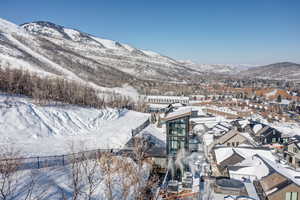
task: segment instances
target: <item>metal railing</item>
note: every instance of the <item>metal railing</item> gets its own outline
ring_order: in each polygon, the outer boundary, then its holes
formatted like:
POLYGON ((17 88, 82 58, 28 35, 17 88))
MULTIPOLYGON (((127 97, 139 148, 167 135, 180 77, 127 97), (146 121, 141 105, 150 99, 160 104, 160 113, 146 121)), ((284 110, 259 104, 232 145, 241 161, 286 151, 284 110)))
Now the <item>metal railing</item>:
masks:
MULTIPOLYGON (((100 158, 101 154, 108 153, 115 155, 129 156, 132 157, 132 150, 128 149, 95 149, 97 150, 84 151, 76 153, 48 156, 42 156, 26 157, 12 158, 0 159, 0 166, 6 165, 9 164, 17 164, 18 166, 18 170, 34 169, 38 169, 43 168, 55 166, 62 166, 67 165, 74 162, 91 159, 100 158)), ((132 137, 133 137, 138 134, 150 124, 150 119, 148 119, 136 128, 132 130, 132 137)))
POLYGON ((44 168, 48 167, 57 166, 62 166, 70 164, 76 162, 86 160, 99 158, 102 154, 108 153, 112 155, 119 156, 117 155, 123 156, 127 156, 132 157, 132 151, 127 149, 97 149, 95 150, 78 152, 78 153, 65 154, 61 155, 47 156, 23 157, 17 158, 13 158, 1 159, 0 162, 0 166, 2 165, 13 164, 18 165, 17 170, 36 169, 44 168))
POLYGON ((132 137, 134 137, 147 127, 150 125, 150 119, 147 119, 145 122, 138 127, 134 129, 132 129, 132 137))

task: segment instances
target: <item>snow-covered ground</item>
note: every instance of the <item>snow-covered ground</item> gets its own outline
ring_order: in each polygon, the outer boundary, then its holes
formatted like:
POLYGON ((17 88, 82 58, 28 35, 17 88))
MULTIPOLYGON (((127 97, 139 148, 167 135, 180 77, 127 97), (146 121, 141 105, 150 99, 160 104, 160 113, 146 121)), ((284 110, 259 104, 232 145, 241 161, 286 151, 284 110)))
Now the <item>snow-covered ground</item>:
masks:
MULTIPOLYGON (((133 162, 130 158, 114 157, 108 160, 111 164, 109 172, 105 166, 106 161, 100 158, 100 160, 92 160, 86 161, 72 165, 40 169, 19 171, 15 172, 9 176, 10 183, 0 182, 0 186, 10 186, 10 188, 4 187, 3 194, 7 194, 7 199, 40 199, 55 200, 64 199, 68 200, 75 199, 89 199, 89 193, 92 199, 104 200, 109 199, 110 194, 114 196, 114 199, 124 199, 127 191, 128 200, 135 199, 134 193, 137 186, 137 182, 136 177, 139 177, 139 183, 144 184, 149 175, 149 165, 145 164, 139 169, 135 162, 133 162), (75 190, 74 182, 79 186, 75 190), (78 191, 78 197, 75 198, 76 191, 78 191), (11 193, 7 192, 11 189, 11 193), (30 194, 30 197, 25 197, 30 194)), ((2 194, 0 194, 0 198, 2 199, 2 194)))
POLYGON ((70 145, 80 146, 81 150, 88 150, 102 148, 122 148, 131 137, 131 130, 137 127, 149 118, 148 114, 125 110, 109 109, 98 109, 67 105, 49 105, 43 106, 34 104, 31 99, 25 98, 15 97, 4 95, 0 95, 0 145, 3 147, 8 146, 12 146, 16 149, 21 151, 22 155, 52 155, 68 153, 71 151, 70 145))

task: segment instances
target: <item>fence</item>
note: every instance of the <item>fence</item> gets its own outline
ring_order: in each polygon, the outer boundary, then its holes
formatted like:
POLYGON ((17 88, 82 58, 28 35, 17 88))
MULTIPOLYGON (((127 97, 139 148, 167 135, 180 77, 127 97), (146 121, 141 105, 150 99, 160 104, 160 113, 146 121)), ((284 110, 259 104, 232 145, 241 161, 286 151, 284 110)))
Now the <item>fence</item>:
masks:
MULTIPOLYGON (((46 156, 26 157, 24 158, 0 159, 0 167, 7 164, 17 164, 18 166, 18 170, 34 169, 38 169, 43 168, 54 166, 63 166, 71 163, 80 161, 84 160, 93 159, 100 157, 102 153, 109 153, 113 155, 117 155, 133 157, 133 155, 132 150, 126 149, 95 149, 97 150, 84 151, 77 153, 68 154, 62 155, 46 156)), ((145 122, 138 127, 132 130, 132 137, 133 137, 138 134, 150 124, 150 119, 147 119, 145 122)))
POLYGON ((148 126, 150 125, 150 119, 147 119, 145 122, 138 127, 134 129, 132 129, 132 137, 134 137, 138 134, 144 129, 148 126))
POLYGON ((0 162, 0 166, 9 165, 9 164, 14 165, 18 165, 17 170, 36 169, 44 168, 48 167, 57 166, 62 166, 70 164, 75 162, 92 159, 99 158, 102 154, 107 153, 117 156, 117 155, 126 156, 132 157, 133 155, 132 151, 127 149, 96 149, 98 150, 85 151, 77 153, 68 154, 51 156, 45 156, 29 157, 23 158, 1 159, 0 162))

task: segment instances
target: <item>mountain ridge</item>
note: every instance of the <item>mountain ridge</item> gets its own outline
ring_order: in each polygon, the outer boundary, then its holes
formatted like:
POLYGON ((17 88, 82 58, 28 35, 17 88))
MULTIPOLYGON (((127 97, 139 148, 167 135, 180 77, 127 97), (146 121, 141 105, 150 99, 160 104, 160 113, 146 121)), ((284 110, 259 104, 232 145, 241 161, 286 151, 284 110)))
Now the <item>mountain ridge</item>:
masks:
MULTIPOLYGON (((38 68, 39 70, 53 73, 56 75, 64 75, 56 72, 54 65, 58 65, 62 68, 66 69, 77 75, 89 76, 96 75, 92 77, 85 77, 80 79, 88 79, 88 81, 101 86, 120 86, 133 80, 142 79, 149 79, 181 81, 180 72, 184 72, 186 68, 173 59, 167 57, 151 51, 143 50, 138 49, 126 44, 122 44, 116 41, 99 38, 77 30, 68 28, 49 22, 40 21, 32 23, 25 23, 19 26, 1 19, 0 24, 0 48, 0 54, 3 62, 7 62, 16 67, 29 69, 38 68), (106 75, 113 73, 113 77, 110 78, 110 83, 104 84, 100 81, 103 76, 97 77, 99 73, 106 75), (120 80, 126 79, 121 83, 113 84, 115 78, 117 83, 120 80), (43 62, 48 59, 47 63, 43 62)), ((195 71, 188 69, 187 75, 192 75, 195 71)))
MULTIPOLYGON (((81 31, 73 28, 70 28, 46 21, 39 21, 23 23, 19 26, 0 18, 0 66, 5 67, 12 67, 27 70, 46 76, 57 76, 78 81, 92 86, 101 89, 116 87, 120 88, 124 85, 130 85, 134 87, 143 87, 144 81, 150 81, 173 82, 177 83, 196 82, 204 78, 209 78, 209 75, 241 75, 244 77, 256 77, 257 73, 250 71, 256 69, 261 69, 257 66, 243 65, 213 64, 200 64, 184 61, 179 61, 164 55, 148 50, 139 49, 127 44, 112 40, 101 38, 81 31)), ((276 78, 280 75, 270 77, 270 73, 265 72, 265 78, 276 78)))
POLYGON ((300 64, 299 64, 292 62, 277 62, 279 63, 275 63, 261 66, 248 69, 248 70, 240 72, 240 75, 246 77, 255 77, 265 79, 279 79, 277 80, 285 79, 296 80, 300 80, 300 64))

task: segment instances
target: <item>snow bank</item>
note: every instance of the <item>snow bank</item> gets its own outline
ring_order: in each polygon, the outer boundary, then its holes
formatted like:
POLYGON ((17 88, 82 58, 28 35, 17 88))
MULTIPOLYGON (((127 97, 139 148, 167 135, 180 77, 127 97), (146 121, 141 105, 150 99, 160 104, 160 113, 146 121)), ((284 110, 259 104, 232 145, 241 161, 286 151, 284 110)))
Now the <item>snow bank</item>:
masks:
POLYGON ((4 95, 0 95, 0 145, 14 146, 18 149, 22 151, 22 154, 28 155, 51 155, 68 153, 71 150, 69 146, 73 143, 84 143, 86 150, 101 148, 121 148, 131 138, 131 130, 138 126, 148 119, 149 115, 133 111, 110 109, 98 109, 67 105, 61 106, 50 105, 46 106, 41 106, 31 103, 30 99, 15 97, 8 97, 4 95))
MULTIPOLYGON (((30 189, 31 191, 31 199, 42 199, 53 200, 64 199, 62 196, 69 200, 73 197, 74 193, 73 178, 72 174, 73 170, 78 170, 80 174, 77 183, 80 187, 80 191, 78 199, 88 199, 89 190, 90 185, 93 190, 91 197, 91 199, 106 200, 109 194, 107 181, 110 181, 112 191, 112 195, 117 199, 122 199, 122 192, 127 188, 123 184, 125 180, 133 182, 134 175, 130 174, 128 175, 125 170, 119 170, 108 175, 102 168, 100 163, 95 163, 95 161, 85 161, 83 166, 77 165, 72 171, 72 165, 57 167, 53 167, 41 169, 18 171, 11 176, 11 184, 12 194, 8 196, 8 199, 25 199, 30 189), (87 174, 92 182, 92 184, 89 184, 87 174)), ((140 173, 141 184, 144 184, 149 175, 149 167, 147 164, 143 164, 141 172, 139 172, 136 164, 131 159, 127 158, 122 162, 133 168, 135 173, 140 173)), ((133 200, 134 198, 133 192, 136 186, 131 183, 127 200, 133 200)), ((122 158, 118 158, 114 159, 116 163, 117 159, 121 162, 122 158)), ((117 165, 113 168, 119 167, 117 165)))

